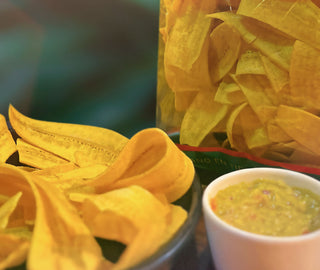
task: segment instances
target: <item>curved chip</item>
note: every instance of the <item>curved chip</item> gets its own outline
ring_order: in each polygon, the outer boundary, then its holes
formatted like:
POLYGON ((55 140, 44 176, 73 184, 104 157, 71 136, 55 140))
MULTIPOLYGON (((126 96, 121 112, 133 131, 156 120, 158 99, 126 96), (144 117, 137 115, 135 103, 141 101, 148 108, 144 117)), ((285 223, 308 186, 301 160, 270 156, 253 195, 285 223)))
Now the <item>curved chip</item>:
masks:
POLYGON ((290 93, 295 101, 301 106, 311 109, 320 109, 320 50, 314 48, 298 40, 294 43, 294 49, 292 55, 290 70, 290 93))
POLYGON ((27 142, 77 164, 80 165, 99 164, 108 165, 112 164, 128 140, 127 138, 116 132, 108 129, 98 127, 74 124, 58 123, 33 119, 26 116, 20 113, 10 104, 9 111, 9 119, 12 126, 19 136, 27 142), (76 154, 80 152, 85 158, 84 162, 79 161, 76 154))
POLYGON ((213 82, 217 82, 223 78, 231 69, 235 63, 238 58, 239 53, 241 46, 241 39, 239 33, 233 28, 226 23, 222 23, 215 28, 210 35, 210 40, 209 55, 208 60, 211 64, 210 69, 212 80, 213 82))
POLYGON ((85 185, 94 187, 97 193, 103 193, 112 189, 120 188, 131 185, 139 185, 154 193, 164 193, 167 197, 169 202, 174 201, 183 195, 189 188, 193 182, 194 174, 194 169, 192 161, 181 151, 178 148, 166 133, 158 128, 150 128, 140 131, 131 138, 118 157, 112 166, 102 174, 93 180, 88 180, 85 185))
POLYGON ((180 130, 180 143, 189 145, 194 146, 199 146, 202 141, 220 122, 227 115, 229 106, 228 105, 219 103, 214 100, 215 92, 213 91, 200 91, 195 98, 190 106, 186 112, 182 122, 180 130))
POLYGON ((236 13, 246 16, 251 17, 268 24, 277 29, 295 38, 305 42, 319 49, 320 49, 320 23, 319 19, 320 15, 320 9, 310 0, 297 1, 279 0, 242 0, 236 13))

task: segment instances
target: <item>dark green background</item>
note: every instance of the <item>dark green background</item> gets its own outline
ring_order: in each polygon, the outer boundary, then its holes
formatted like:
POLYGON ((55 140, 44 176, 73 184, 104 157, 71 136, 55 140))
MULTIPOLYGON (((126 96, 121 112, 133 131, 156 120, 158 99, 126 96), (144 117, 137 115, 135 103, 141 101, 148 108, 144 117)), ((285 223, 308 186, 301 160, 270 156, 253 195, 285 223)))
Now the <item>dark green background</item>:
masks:
POLYGON ((43 120, 84 124, 100 126, 115 130, 129 137, 143 128, 155 126, 156 86, 159 5, 158 0, 10 0, 0 0, 0 112, 6 116, 9 103, 13 104, 18 110, 31 117, 43 120))

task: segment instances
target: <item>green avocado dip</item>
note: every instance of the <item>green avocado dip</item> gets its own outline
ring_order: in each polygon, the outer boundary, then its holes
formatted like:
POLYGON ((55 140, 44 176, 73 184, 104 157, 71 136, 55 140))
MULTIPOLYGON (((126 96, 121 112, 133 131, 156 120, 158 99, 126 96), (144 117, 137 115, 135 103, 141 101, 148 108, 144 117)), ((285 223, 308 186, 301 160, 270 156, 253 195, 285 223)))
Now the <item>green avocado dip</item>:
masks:
POLYGON ((228 187, 218 192, 214 198, 210 201, 211 207, 215 214, 223 220, 233 226, 243 230, 259 234, 275 236, 292 236, 301 235, 315 230, 320 228, 320 196, 306 189, 296 187, 292 187, 280 180, 258 179, 252 182, 243 182, 228 187))

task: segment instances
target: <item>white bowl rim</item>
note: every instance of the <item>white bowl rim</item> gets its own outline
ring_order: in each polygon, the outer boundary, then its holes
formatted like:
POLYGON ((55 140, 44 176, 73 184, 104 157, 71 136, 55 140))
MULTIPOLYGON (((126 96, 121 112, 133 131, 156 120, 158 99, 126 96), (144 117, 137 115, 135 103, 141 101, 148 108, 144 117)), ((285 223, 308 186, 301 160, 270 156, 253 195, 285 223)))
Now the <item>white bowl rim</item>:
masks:
POLYGON ((217 216, 211 209, 208 198, 214 186, 225 179, 225 178, 240 174, 245 174, 249 172, 256 171, 261 173, 266 172, 284 173, 301 177, 305 179, 306 181, 310 181, 319 186, 320 190, 320 181, 319 181, 312 177, 302 173, 286 169, 269 167, 257 167, 251 168, 240 169, 220 176, 213 180, 205 189, 203 193, 202 200, 203 212, 206 212, 207 218, 212 219, 216 222, 216 224, 233 234, 258 242, 267 242, 275 244, 279 243, 279 244, 303 241, 307 241, 316 237, 320 237, 320 229, 310 232, 306 234, 295 236, 273 236, 258 234, 247 231, 242 230, 227 223, 217 216))

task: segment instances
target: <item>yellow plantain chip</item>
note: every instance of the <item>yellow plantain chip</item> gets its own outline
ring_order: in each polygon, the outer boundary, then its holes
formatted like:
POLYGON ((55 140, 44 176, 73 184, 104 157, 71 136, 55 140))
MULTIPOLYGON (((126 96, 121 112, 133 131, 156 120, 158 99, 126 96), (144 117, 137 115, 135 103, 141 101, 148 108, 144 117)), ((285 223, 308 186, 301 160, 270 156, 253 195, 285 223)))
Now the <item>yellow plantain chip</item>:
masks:
POLYGON ((35 196, 37 207, 36 219, 27 262, 27 268, 32 269, 56 269, 60 268, 67 269, 99 269, 103 261, 101 249, 91 233, 82 220, 76 210, 67 200, 64 195, 53 186, 48 183, 41 180, 34 176, 30 177, 26 177, 32 187, 35 196))
POLYGON ((16 208, 19 201, 22 195, 22 193, 21 192, 17 192, 14 196, 10 197, 5 203, 0 206, 0 232, 6 228, 9 222, 10 215, 11 215, 16 208))
POLYGON ((189 188, 193 182, 194 174, 194 169, 192 161, 181 151, 178 148, 166 133, 158 128, 149 128, 140 131, 132 137, 122 151, 117 159, 112 166, 96 178, 91 180, 86 181, 86 185, 94 187, 97 193, 103 193, 108 190, 133 185, 139 185, 154 193, 158 193, 163 192, 167 197, 170 202, 174 201, 182 196, 189 188))
POLYGON ((21 192, 22 194, 15 209, 20 211, 14 211, 11 215, 8 227, 10 224, 14 224, 14 226, 23 226, 33 222, 35 218, 35 201, 34 196, 29 184, 21 178, 16 178, 16 171, 20 172, 24 171, 12 165, 6 164, 2 164, 0 167, 0 190, 2 195, 5 196, 11 197, 21 192))
POLYGON ((18 138, 16 143, 18 152, 19 154, 19 162, 23 164, 31 166, 35 168, 42 169, 54 166, 56 165, 69 163, 68 161, 53 154, 38 147, 32 145, 19 138, 18 138))
POLYGON ((269 140, 273 142, 287 142, 291 140, 292 138, 280 128, 277 124, 274 119, 272 119, 266 124, 266 128, 268 135, 269 140))
POLYGON ((246 147, 246 143, 245 140, 243 136, 243 132, 241 127, 241 123, 239 121, 239 115, 243 109, 247 106, 248 106, 248 103, 243 103, 239 105, 231 112, 229 119, 227 120, 226 127, 226 131, 229 143, 230 143, 231 148, 232 148, 239 151, 246 151, 249 149, 246 147))
POLYGON ((0 206, 7 201, 10 197, 2 194, 0 192, 0 206))
POLYGON ((189 145, 194 146, 199 146, 202 141, 212 129, 214 129, 226 115, 228 111, 229 106, 224 104, 219 103, 214 101, 215 91, 200 91, 186 112, 181 124, 180 135, 180 143, 189 145))
POLYGON ((241 54, 237 63, 236 70, 236 75, 247 74, 252 74, 265 75, 266 73, 259 52, 251 50, 248 50, 241 54))
POLYGON ((164 54, 164 63, 166 80, 168 84, 173 91, 198 91, 201 89, 205 89, 211 86, 211 81, 208 66, 208 60, 209 32, 211 25, 211 19, 206 17, 206 14, 213 12, 216 5, 216 1, 206 0, 179 0, 170 4, 170 6, 167 10, 167 21, 169 29, 166 32, 164 54))
POLYGON ((63 158, 75 163, 77 162, 75 155, 75 153, 80 152, 84 153, 88 159, 90 159, 92 164, 100 164, 110 166, 114 161, 128 140, 127 138, 114 131, 107 129, 98 127, 74 124, 60 123, 51 122, 38 120, 30 118, 20 113, 10 104, 9 111, 9 119, 12 126, 19 136, 27 142, 63 158))
POLYGON ((187 110, 194 99, 198 92, 199 91, 185 91, 183 92, 174 92, 175 96, 175 107, 176 111, 181 112, 183 112, 187 110))
POLYGON ((6 229, 2 231, 6 234, 14 235, 15 236, 29 240, 31 239, 32 235, 32 226, 28 225, 25 226, 15 227, 6 228, 6 229))
POLYGON ((217 82, 223 78, 231 69, 235 63, 238 58, 239 53, 241 46, 241 39, 239 33, 234 29, 226 23, 222 23, 215 28, 210 35, 209 62, 213 63, 210 67, 211 76, 213 82, 217 82))
POLYGON ((119 259, 112 269, 117 270, 129 269, 133 267, 155 253, 159 248, 159 244, 162 240, 165 234, 167 226, 165 219, 163 219, 163 222, 157 224, 157 226, 147 226, 142 230, 138 232, 131 243, 129 244, 121 255, 119 259))
POLYGON ((275 92, 275 93, 279 93, 285 86, 289 84, 289 73, 275 64, 267 57, 263 55, 260 55, 262 61, 265 69, 266 74, 275 92))
POLYGON ((170 90, 170 92, 167 92, 164 96, 160 97, 158 97, 159 102, 159 106, 160 112, 159 110, 158 117, 160 118, 157 125, 161 128, 165 129, 166 128, 170 133, 171 129, 176 131, 176 127, 180 126, 184 115, 184 112, 178 112, 175 108, 175 93, 170 90))
POLYGON ((230 105, 234 105, 242 103, 246 101, 246 99, 243 93, 240 88, 236 83, 232 81, 232 82, 225 80, 223 80, 220 84, 214 97, 214 101, 220 103, 230 105))
POLYGON ((91 179, 97 177, 101 174, 106 171, 108 167, 104 165, 98 164, 94 165, 91 165, 86 167, 74 168, 74 169, 59 173, 56 174, 59 179, 59 180, 63 181, 64 180, 79 179, 84 180, 91 179))
POLYGON ((174 66, 186 71, 190 70, 196 61, 198 59, 210 29, 211 21, 206 15, 207 14, 213 12, 216 6, 216 1, 208 0, 178 0, 171 4, 170 9, 167 10, 169 16, 172 18, 169 24, 168 38, 166 43, 165 54, 165 59, 166 65, 174 66))
POLYGON ((320 24, 319 20, 320 14, 320 9, 310 0, 297 1, 287 0, 242 0, 236 13, 246 16, 251 17, 268 24, 277 29, 295 38, 305 42, 319 49, 320 49, 320 24))
POLYGON ((239 32, 243 40, 259 51, 263 54, 267 56, 275 63, 284 69, 289 71, 291 53, 293 48, 294 40, 288 37, 281 34, 277 31, 258 21, 257 20, 229 12, 219 12, 208 15, 211 17, 218 19, 223 21, 231 26, 239 32))
POLYGON ((29 240, 14 235, 3 233, 0 232, 0 269, 7 269, 13 267, 18 266, 23 263, 26 259, 28 254, 30 244, 29 240))
POLYGON ((266 92, 265 88, 263 84, 263 78, 256 75, 247 74, 247 75, 232 76, 237 83, 240 87, 246 97, 248 102, 254 111, 263 125, 265 123, 274 116, 272 114, 273 103, 266 92))
POLYGON ((5 117, 1 114, 0 115, 0 163, 2 163, 6 162, 9 157, 17 150, 15 142, 12 136, 10 131, 9 131, 5 117))
POLYGON ((265 146, 270 144, 271 142, 269 139, 264 125, 262 125, 262 124, 257 116, 250 106, 245 106, 241 111, 239 115, 239 119, 243 133, 244 138, 249 149, 265 146))
POLYGON ((82 210, 83 219, 94 235, 102 238, 111 239, 126 244, 130 244, 138 231, 143 229, 147 226, 157 226, 158 223, 163 221, 169 212, 170 209, 168 204, 164 204, 151 193, 142 187, 136 186, 129 186, 127 187, 118 189, 107 192, 100 195, 92 195, 84 196, 84 200, 82 210))
POLYGON ((300 106, 320 110, 320 50, 313 48, 305 43, 298 40, 295 42, 294 49, 292 55, 290 70, 290 91, 293 98, 298 102, 300 106))
MULTIPOLYGON (((172 91, 176 92, 197 91, 210 88, 212 85, 211 79, 209 71, 208 55, 209 45, 209 33, 208 36, 202 45, 202 49, 198 58, 194 63, 191 68, 187 70, 182 68, 171 65, 166 61, 167 57, 165 52, 164 58, 165 72, 165 77, 168 84, 172 91)), ((187 58, 188 54, 187 55, 183 58, 187 58)), ((167 43, 167 48, 169 45, 167 43)))
POLYGON ((284 105, 280 105, 277 110, 277 114, 275 120, 279 127, 281 127, 291 138, 305 147, 310 151, 315 154, 319 154, 320 150, 320 142, 316 139, 320 128, 320 118, 315 115, 305 111, 299 108, 296 108, 284 105))
POLYGON ((165 245, 171 239, 172 239, 179 230, 183 225, 187 219, 188 215, 187 211, 183 208, 180 206, 172 204, 170 204, 170 211, 167 215, 167 225, 163 237, 159 242, 159 246, 165 245))
POLYGON ((156 252, 162 246, 166 244, 168 240, 172 238, 176 234, 183 224, 187 218, 187 214, 185 210, 179 206, 174 205, 170 204, 170 211, 167 215, 166 219, 161 220, 156 226, 147 226, 141 230, 139 232, 133 240, 131 244, 129 244, 124 252, 120 257, 119 261, 115 265, 115 269, 127 269, 136 264, 140 262, 145 258, 156 252))

